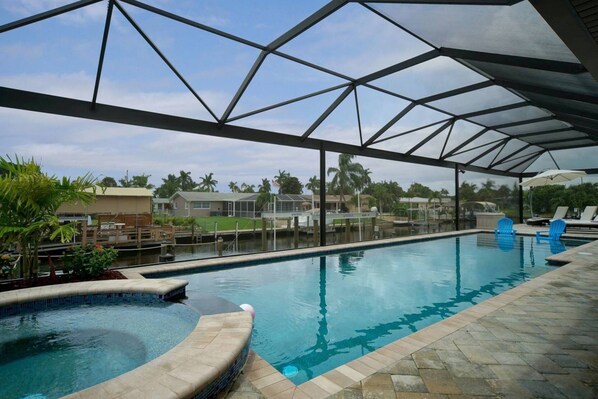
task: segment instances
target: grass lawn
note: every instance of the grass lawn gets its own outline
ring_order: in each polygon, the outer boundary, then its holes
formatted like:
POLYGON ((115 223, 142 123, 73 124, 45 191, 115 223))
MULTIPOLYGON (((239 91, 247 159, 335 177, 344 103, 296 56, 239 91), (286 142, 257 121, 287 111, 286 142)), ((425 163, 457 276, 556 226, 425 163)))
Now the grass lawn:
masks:
MULTIPOLYGON (((213 216, 209 217, 197 217, 196 220, 203 231, 207 231, 214 232, 216 222, 218 231, 223 231, 228 230, 235 231, 236 222, 238 222, 238 229, 241 230, 253 229, 254 227, 254 220, 249 218, 232 217, 222 216, 213 216)), ((261 229, 261 219, 257 219, 255 222, 256 231, 261 229)))

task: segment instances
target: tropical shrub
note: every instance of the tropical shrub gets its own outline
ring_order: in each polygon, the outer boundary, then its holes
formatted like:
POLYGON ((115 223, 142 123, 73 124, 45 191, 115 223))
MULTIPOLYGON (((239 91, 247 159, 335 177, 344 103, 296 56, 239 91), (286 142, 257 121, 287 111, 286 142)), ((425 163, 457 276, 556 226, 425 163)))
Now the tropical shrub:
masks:
POLYGON ((64 203, 78 202, 85 205, 91 203, 95 198, 95 179, 89 174, 72 180, 66 177, 61 179, 45 174, 33 159, 27 161, 17 157, 14 161, 9 158, 0 157, 0 246, 5 247, 16 246, 22 257, 22 266, 26 275, 31 278, 36 277, 39 263, 38 258, 38 250, 42 241, 59 238, 61 242, 69 242, 77 231, 75 223, 60 224, 56 211, 64 203))
POLYGON ((118 251, 112 247, 106 248, 98 244, 93 245, 89 244, 72 247, 65 255, 63 271, 79 278, 94 278, 100 275, 111 266, 113 262, 118 256, 118 251))

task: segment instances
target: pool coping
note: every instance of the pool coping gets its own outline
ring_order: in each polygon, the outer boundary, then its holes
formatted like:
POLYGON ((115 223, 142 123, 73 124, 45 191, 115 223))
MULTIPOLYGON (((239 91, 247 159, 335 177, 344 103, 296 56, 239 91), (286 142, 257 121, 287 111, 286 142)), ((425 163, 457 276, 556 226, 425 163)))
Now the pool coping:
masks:
POLYGON ((374 248, 395 245, 399 243, 407 243, 474 234, 488 231, 479 229, 426 234, 361 242, 344 244, 338 244, 321 247, 313 247, 294 249, 288 249, 272 252, 245 254, 232 256, 166 263, 154 265, 116 269, 129 279, 143 279, 147 276, 166 274, 175 274, 187 271, 199 271, 203 269, 221 269, 227 267, 243 267, 256 264, 265 261, 276 261, 288 258, 307 257, 319 254, 323 255, 350 250, 374 248))
MULTIPOLYGON (((243 311, 201 316, 194 330, 180 343, 164 354, 132 370, 111 379, 64 397, 69 399, 106 398, 209 398, 223 388, 229 386, 244 366, 248 355, 253 322, 250 313, 243 311)), ((0 293, 0 307, 20 306, 43 301, 50 302, 57 298, 61 298, 102 295, 108 296, 126 293, 154 295, 162 299, 168 298, 170 293, 181 293, 188 282, 184 280, 170 279, 137 279, 133 280, 112 280, 72 283, 30 288, 0 293)))
POLYGON ((562 253, 548 257, 547 260, 566 264, 491 298, 438 322, 327 372, 304 383, 296 385, 277 370, 255 352, 251 353, 244 372, 247 380, 267 398, 287 398, 316 399, 327 398, 340 392, 344 389, 365 379, 444 337, 542 287, 560 280, 561 276, 593 263, 590 257, 598 254, 598 240, 571 249, 562 253))

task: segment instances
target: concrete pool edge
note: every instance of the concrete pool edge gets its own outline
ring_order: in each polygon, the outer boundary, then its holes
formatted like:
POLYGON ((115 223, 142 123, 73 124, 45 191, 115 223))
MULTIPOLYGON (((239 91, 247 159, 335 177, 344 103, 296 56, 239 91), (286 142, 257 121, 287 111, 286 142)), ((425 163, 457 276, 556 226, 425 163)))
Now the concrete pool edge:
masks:
POLYGON ((487 231, 478 229, 446 232, 377 240, 373 241, 364 241, 355 243, 339 244, 322 247, 313 247, 284 250, 273 252, 246 254, 226 257, 202 259, 145 266, 115 269, 129 279, 141 279, 155 275, 197 271, 226 267, 237 266, 241 267, 265 261, 275 261, 287 258, 305 257, 322 254, 321 255, 349 250, 363 249, 381 247, 404 243, 411 243, 422 241, 481 233, 487 231))
POLYGON ((596 263, 588 254, 598 254, 598 241, 594 241, 550 257, 557 257, 558 262, 570 262, 565 265, 535 278, 448 318, 392 343, 299 385, 293 383, 258 355, 253 352, 250 356, 244 372, 246 379, 267 398, 310 398, 315 399, 329 397, 352 385, 360 382, 394 364, 417 351, 467 326, 471 323, 527 295, 540 288, 559 281, 563 275, 596 263))
MULTIPOLYGON (((195 328, 183 341, 169 351, 155 359, 119 376, 70 395, 65 398, 103 398, 126 397, 161 398, 208 398, 225 388, 238 376, 246 362, 253 325, 251 315, 246 311, 201 316, 195 328)), ((169 298, 172 293, 180 294, 188 283, 184 280, 168 279, 136 279, 134 280, 113 280, 73 283, 16 290, 0 293, 0 308, 17 308, 28 309, 28 305, 35 304, 55 305, 54 300, 64 298, 80 297, 107 296, 122 294, 135 294, 152 296, 162 299, 169 298)))

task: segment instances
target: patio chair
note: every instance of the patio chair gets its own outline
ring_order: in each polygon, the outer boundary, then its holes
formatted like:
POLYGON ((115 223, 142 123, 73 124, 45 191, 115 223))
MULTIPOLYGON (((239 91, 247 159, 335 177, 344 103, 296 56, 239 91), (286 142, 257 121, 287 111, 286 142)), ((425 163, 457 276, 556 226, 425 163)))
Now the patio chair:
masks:
POLYGON ((586 206, 579 219, 564 219, 567 224, 572 223, 584 223, 591 222, 598 208, 598 206, 586 206))
POLYGON ((598 216, 597 216, 592 220, 587 221, 575 220, 566 220, 567 227, 588 228, 598 228, 598 216))
POLYGON ((513 221, 507 218, 503 218, 498 220, 497 224, 497 228, 495 228, 494 233, 497 235, 506 235, 513 236, 516 234, 516 230, 513 229, 513 221))
POLYGON ((561 236, 565 231, 567 225, 565 221, 561 219, 551 221, 550 226, 548 231, 545 230, 541 231, 536 231, 536 236, 537 240, 559 240, 561 236), (542 234, 547 233, 547 236, 542 234))
POLYGON ((550 222, 553 220, 563 219, 566 217, 569 207, 567 206, 558 206, 552 218, 540 217, 533 217, 526 220, 526 225, 542 225, 550 222))

